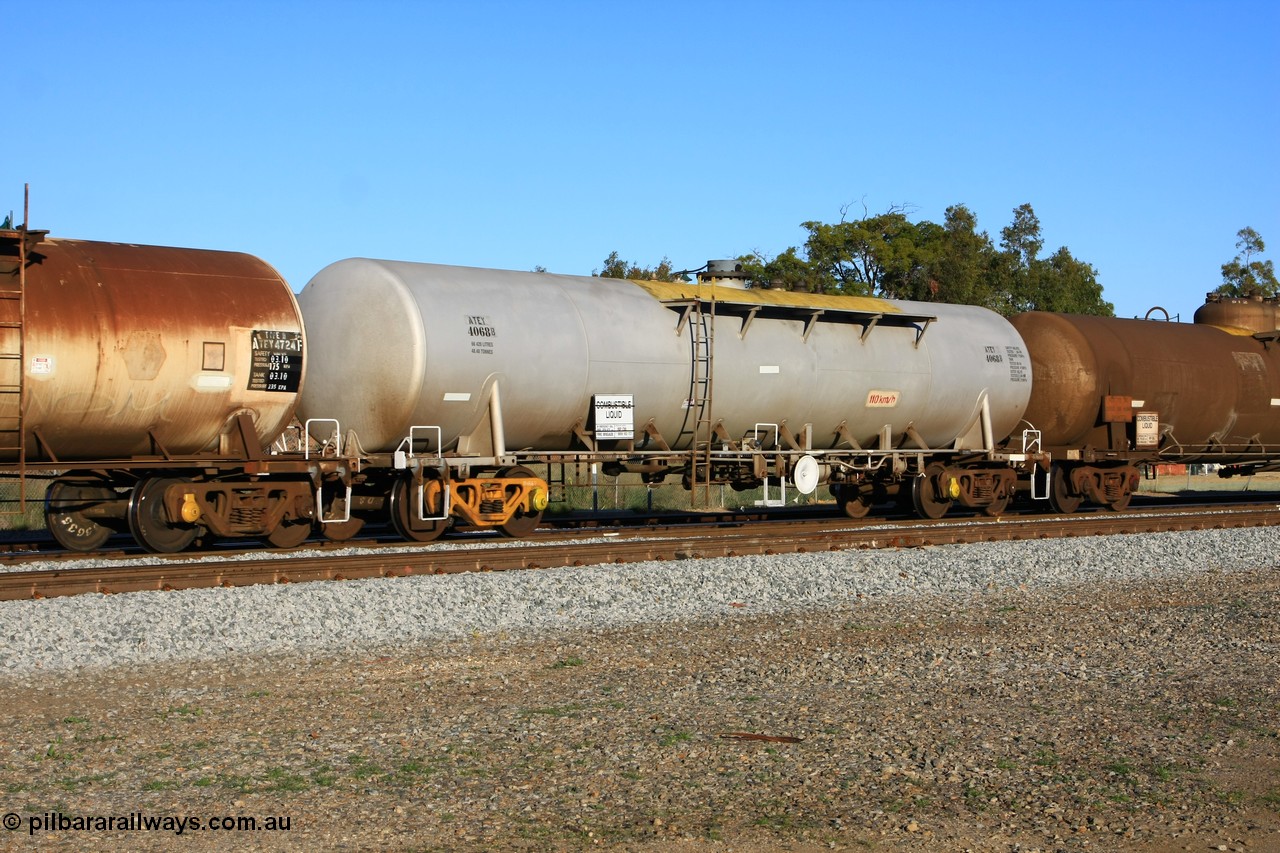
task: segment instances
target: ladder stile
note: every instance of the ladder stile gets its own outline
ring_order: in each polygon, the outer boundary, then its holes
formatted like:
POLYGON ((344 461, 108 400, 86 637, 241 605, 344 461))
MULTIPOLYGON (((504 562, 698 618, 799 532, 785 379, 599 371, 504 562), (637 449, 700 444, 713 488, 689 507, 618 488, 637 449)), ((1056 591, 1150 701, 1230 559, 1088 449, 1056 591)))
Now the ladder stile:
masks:
POLYGON ((28 488, 25 418, 26 407, 25 358, 25 319, 27 280, 26 271, 30 261, 30 247, 33 237, 29 229, 29 184, 24 190, 23 222, 0 232, 0 244, 5 262, 0 275, 0 346, 0 451, 12 456, 18 487, 17 510, 12 509, 12 501, 4 500, 0 515, 25 514, 27 510, 28 488))
POLYGON ((700 295, 694 299, 689 318, 691 361, 690 386, 688 404, 692 414, 692 426, 687 418, 677 441, 688 438, 689 470, 688 478, 692 507, 709 507, 711 502, 712 466, 712 454, 714 431, 713 406, 714 350, 714 330, 716 314, 714 283, 710 299, 704 300, 700 295))

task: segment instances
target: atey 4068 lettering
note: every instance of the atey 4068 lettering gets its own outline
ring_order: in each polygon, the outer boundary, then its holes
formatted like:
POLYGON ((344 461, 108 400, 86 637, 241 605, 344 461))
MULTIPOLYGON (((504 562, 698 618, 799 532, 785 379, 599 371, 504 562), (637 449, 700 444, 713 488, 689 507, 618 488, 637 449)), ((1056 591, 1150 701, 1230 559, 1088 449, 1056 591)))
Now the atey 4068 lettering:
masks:
POLYGON ((467 319, 469 326, 469 332, 472 337, 496 337, 496 332, 495 328, 487 323, 484 315, 468 315, 467 319))

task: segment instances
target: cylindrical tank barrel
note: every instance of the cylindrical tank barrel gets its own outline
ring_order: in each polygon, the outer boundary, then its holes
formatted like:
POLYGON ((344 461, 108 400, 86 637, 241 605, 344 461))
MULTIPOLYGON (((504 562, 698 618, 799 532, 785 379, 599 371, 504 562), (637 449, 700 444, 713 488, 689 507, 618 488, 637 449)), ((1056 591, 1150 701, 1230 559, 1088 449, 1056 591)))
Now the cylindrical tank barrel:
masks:
POLYGON ((934 447, 948 447, 975 425, 986 401, 997 440, 1018 424, 1031 389, 1031 370, 1021 339, 1007 321, 984 308, 722 289, 712 329, 709 304, 702 313, 688 313, 698 287, 349 258, 321 270, 298 296, 311 338, 310 379, 299 406, 302 417, 338 419, 371 452, 394 450, 414 424, 440 426, 445 448, 484 425, 494 386, 499 387, 506 448, 546 451, 567 450, 590 420, 594 396, 629 396, 633 402, 633 438, 642 443, 649 423, 673 447, 688 447, 700 417, 718 424, 734 440, 752 432, 758 423, 786 424, 795 436, 810 423, 813 448, 833 448, 850 438, 874 448, 887 426, 896 442, 910 429, 934 447), (868 317, 913 314, 927 315, 931 323, 874 322, 868 317), (710 409, 699 405, 709 389, 710 409))
POLYGON ((1045 444, 1051 447, 1093 445, 1105 448, 1103 398, 1109 396, 1132 397, 1133 406, 1157 413, 1165 441, 1192 447, 1280 443, 1280 421, 1275 404, 1280 398, 1280 351, 1248 335, 1205 325, 1031 312, 1012 318, 1030 352, 1036 379, 1025 419, 1042 431, 1045 444))
MULTIPOLYGON (((25 273, 25 317, 17 316, 15 299, 0 302, 4 322, 0 342, 1 387, 23 390, 27 406, 19 419, 19 393, 0 394, 0 428, 14 434, 20 421, 25 433, 28 462, 55 456, 58 461, 101 460, 166 452, 174 455, 220 450, 220 440, 238 413, 250 413, 263 447, 275 439, 291 419, 303 379, 304 328, 292 291, 276 271, 260 259, 241 253, 46 238, 33 247, 25 273)), ((10 447, 0 458, 14 460, 17 453, 10 447)), ((13 272, 11 287, 16 288, 19 276, 13 272)))

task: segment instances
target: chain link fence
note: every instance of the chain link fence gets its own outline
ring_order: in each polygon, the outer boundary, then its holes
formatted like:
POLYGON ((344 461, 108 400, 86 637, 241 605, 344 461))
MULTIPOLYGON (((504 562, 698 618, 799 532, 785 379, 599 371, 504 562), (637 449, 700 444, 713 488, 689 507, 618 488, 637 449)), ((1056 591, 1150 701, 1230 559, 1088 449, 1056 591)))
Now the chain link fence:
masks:
POLYGON ((25 484, 25 512, 23 507, 24 490, 23 481, 16 479, 0 479, 0 533, 17 533, 33 531, 42 531, 46 528, 44 514, 44 499, 49 481, 42 479, 26 479, 25 484))

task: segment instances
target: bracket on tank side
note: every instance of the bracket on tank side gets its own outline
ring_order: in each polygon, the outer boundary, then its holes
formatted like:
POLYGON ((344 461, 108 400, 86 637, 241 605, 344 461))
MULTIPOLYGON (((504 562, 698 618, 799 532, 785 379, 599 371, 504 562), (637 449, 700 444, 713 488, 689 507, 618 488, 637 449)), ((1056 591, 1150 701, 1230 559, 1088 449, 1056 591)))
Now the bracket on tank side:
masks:
POLYGON ((507 455, 505 440, 505 432, 498 381, 496 376, 491 379, 485 408, 488 417, 483 416, 471 432, 460 436, 457 441, 457 451, 459 455, 470 457, 490 457, 498 459, 507 455))

